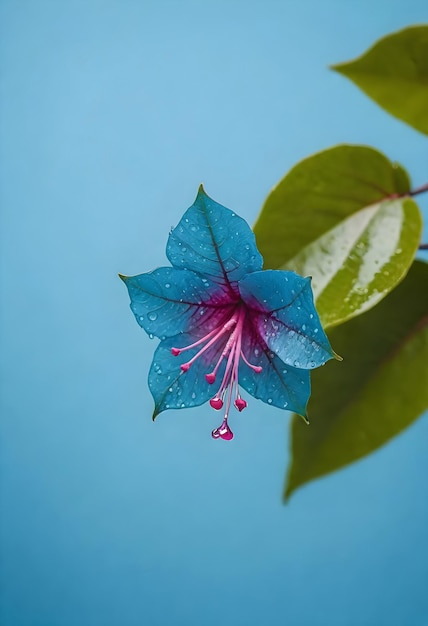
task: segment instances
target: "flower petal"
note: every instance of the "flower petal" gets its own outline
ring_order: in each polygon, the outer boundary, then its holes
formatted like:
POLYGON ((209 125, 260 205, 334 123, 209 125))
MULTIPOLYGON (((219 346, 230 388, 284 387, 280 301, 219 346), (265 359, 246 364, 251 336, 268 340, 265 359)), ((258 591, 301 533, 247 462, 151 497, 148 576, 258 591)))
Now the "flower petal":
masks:
POLYGON ((222 286, 224 290, 233 296, 237 291, 235 283, 248 273, 261 270, 263 261, 262 257, 257 249, 254 235, 249 226, 244 220, 228 209, 208 197, 201 186, 194 204, 188 209, 177 226, 171 233, 168 240, 166 254, 173 266, 180 268, 186 268, 204 275, 208 279, 222 286))
POLYGON ((149 334, 162 338, 174 336, 180 332, 194 330, 197 337, 197 328, 203 326, 200 334, 205 334, 218 325, 229 315, 230 307, 219 304, 217 295, 215 291, 207 280, 195 273, 187 270, 168 267, 161 267, 151 272, 131 277, 121 276, 128 289, 131 300, 131 308, 139 325, 149 334))
MULTIPOLYGON (((155 402, 155 407, 153 415, 154 420, 159 413, 168 409, 179 409, 199 406, 215 395, 216 389, 206 381, 205 375, 210 371, 212 361, 217 359, 220 351, 214 347, 207 355, 203 355, 194 362, 188 370, 184 373, 179 366, 188 361, 197 353, 198 349, 194 348, 181 353, 177 356, 172 356, 171 347, 181 348, 192 343, 193 337, 185 332, 175 337, 169 338, 161 342, 155 352, 148 378, 149 387, 155 402)), ((224 370, 224 366, 218 375, 221 376, 224 370)))
POLYGON ((314 305, 310 279, 301 277, 293 272, 274 270, 267 270, 248 275, 239 284, 240 295, 251 311, 251 319, 255 330, 266 344, 285 363, 301 369, 311 369, 319 366, 335 356, 320 321, 314 305))
POLYGON ((245 355, 250 355, 252 365, 262 366, 262 371, 258 374, 241 360, 239 371, 239 385, 254 397, 273 406, 295 412, 304 417, 307 415, 306 408, 310 393, 310 371, 306 369, 300 369, 287 365, 266 346, 261 343, 254 335, 247 333, 242 347, 245 355))

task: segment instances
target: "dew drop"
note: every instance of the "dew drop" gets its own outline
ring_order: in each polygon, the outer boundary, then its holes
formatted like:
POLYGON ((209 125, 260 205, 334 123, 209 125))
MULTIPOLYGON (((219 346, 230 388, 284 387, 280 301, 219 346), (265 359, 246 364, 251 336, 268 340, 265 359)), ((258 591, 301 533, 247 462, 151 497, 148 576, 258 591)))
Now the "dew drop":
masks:
POLYGON ((300 362, 296 359, 293 364, 294 364, 295 367, 299 367, 300 363, 300 362))
POLYGON ((142 321, 143 321, 144 317, 143 316, 139 316, 139 320, 142 321))
POLYGON ((273 401, 272 398, 268 398, 267 401, 269 404, 272 404, 273 401))
POLYGON ((153 333, 149 333, 149 338, 152 339, 154 338, 154 334, 153 333))
POLYGON ((151 313, 148 313, 148 317, 150 321, 156 321, 157 317, 157 313, 153 312, 149 312, 151 313))
POLYGON ((314 361, 311 361, 310 364, 311 367, 314 368, 315 368, 316 365, 314 361))
POLYGON ((191 397, 193 400, 196 398, 196 393, 194 392, 192 392, 191 397))
POLYGON ((170 283, 165 283, 165 287, 168 288, 170 288, 171 284, 170 286, 170 283))

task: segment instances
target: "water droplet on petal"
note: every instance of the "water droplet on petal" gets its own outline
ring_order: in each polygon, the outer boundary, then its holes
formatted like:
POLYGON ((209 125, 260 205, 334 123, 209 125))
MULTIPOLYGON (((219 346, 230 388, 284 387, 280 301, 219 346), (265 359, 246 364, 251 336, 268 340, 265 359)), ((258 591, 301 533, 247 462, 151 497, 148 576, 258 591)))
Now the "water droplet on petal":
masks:
POLYGON ((154 337, 153 333, 149 333, 149 338, 151 339, 155 338, 154 337))
POLYGON ((165 283, 165 287, 168 288, 170 288, 171 284, 170 286, 170 283, 165 283))
POLYGON ((272 398, 268 398, 267 401, 269 404, 272 404, 273 401, 272 398))
POLYGON ((151 313, 148 313, 148 317, 150 321, 156 321, 157 317, 157 313, 153 312, 149 312, 151 313))
POLYGON ((293 364, 295 367, 299 367, 300 363, 297 359, 296 359, 293 364))

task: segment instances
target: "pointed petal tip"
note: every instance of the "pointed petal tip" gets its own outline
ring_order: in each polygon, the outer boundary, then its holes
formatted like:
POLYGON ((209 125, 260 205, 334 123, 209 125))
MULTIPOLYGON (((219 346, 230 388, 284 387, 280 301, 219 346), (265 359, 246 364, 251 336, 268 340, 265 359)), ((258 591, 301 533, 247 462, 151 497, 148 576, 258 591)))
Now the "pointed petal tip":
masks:
POLYGON ((123 275, 119 273, 118 275, 120 279, 124 282, 126 282, 126 281, 128 277, 125 275, 123 275))
POLYGON ((197 196, 197 198, 201 197, 201 196, 205 198, 209 196, 207 194, 202 183, 199 186, 197 196))
POLYGON ((295 414, 303 420, 306 425, 309 425, 310 423, 307 412, 303 413, 304 412, 298 413, 295 410, 295 414))

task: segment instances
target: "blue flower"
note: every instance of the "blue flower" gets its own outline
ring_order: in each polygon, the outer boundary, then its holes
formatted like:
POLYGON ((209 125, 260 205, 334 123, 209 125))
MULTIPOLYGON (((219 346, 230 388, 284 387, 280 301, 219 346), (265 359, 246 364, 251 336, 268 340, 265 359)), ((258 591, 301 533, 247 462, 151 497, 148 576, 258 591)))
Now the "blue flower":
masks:
POLYGON ((248 404, 241 394, 241 389, 270 405, 296 412, 306 418, 306 407, 310 394, 310 370, 323 364, 335 355, 323 330, 313 302, 311 280, 288 271, 262 270, 263 259, 257 249, 254 235, 246 221, 208 197, 201 186, 195 201, 169 236, 166 251, 171 266, 158 268, 151 272, 131 277, 120 276, 128 288, 132 310, 139 325, 151 336, 160 338, 149 373, 148 383, 155 402, 153 419, 164 410, 199 406, 208 400, 214 410, 224 409, 223 422, 211 432, 214 438, 232 439, 233 435, 228 423, 232 403, 240 413, 248 404))

